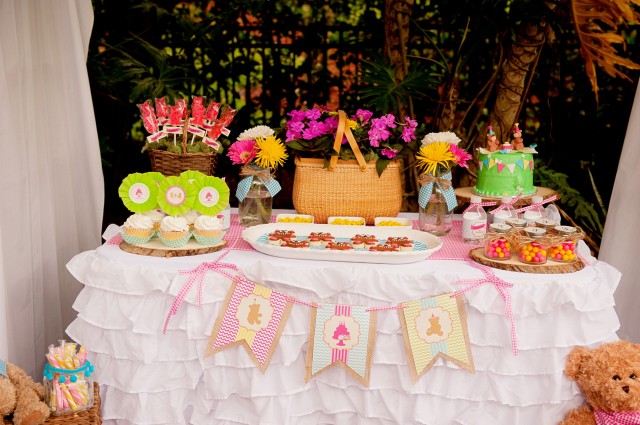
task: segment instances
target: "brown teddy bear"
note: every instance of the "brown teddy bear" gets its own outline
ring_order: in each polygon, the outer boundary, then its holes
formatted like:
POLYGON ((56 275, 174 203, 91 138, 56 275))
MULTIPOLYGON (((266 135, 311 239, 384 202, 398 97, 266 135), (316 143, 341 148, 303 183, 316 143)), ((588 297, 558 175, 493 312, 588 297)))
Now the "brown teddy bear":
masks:
POLYGON ((575 380, 590 406, 582 406, 568 413, 561 425, 625 425, 640 424, 640 345, 624 341, 619 341, 611 343, 604 344, 592 350, 584 347, 575 347, 568 355, 566 364, 565 373, 570 379, 575 380))
POLYGON ((36 383, 21 369, 16 365, 0 360, 0 370, 7 373, 0 374, 0 416, 7 417, 13 413, 13 423, 16 425, 36 425, 43 424, 50 414, 50 409, 42 400, 44 396, 44 388, 41 383, 36 383))

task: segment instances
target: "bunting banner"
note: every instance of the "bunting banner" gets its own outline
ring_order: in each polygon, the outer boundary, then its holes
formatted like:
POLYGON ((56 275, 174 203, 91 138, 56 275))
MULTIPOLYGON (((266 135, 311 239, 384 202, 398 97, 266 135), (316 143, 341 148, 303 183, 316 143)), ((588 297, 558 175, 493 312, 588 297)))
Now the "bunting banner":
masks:
POLYGON ((269 288, 240 279, 232 284, 217 320, 208 343, 205 357, 239 344, 244 345, 249 355, 260 370, 264 373, 267 368, 278 342, 289 315, 292 305, 288 296, 282 293, 274 291, 269 288))
POLYGON ((7 367, 6 363, 4 360, 0 359, 0 375, 8 378, 7 367))
POLYGON ((488 167, 486 167, 490 169, 492 168, 496 165, 496 161, 492 158, 490 158, 488 167))
POLYGON ((531 161, 530 161, 526 159, 521 160, 523 161, 523 165, 524 165, 523 169, 524 169, 528 168, 531 161))
POLYGON ((525 166, 524 165, 524 161, 523 159, 519 159, 516 163, 520 168, 524 170, 525 166))
POLYGON ((357 306, 330 304, 320 304, 312 310, 309 343, 306 365, 306 382, 335 365, 343 367, 360 382, 368 388, 376 328, 376 312, 361 306, 357 306))
POLYGON ((468 334, 467 319, 464 303, 461 297, 452 297, 453 294, 445 294, 399 304, 398 312, 400 319, 410 372, 415 384, 433 366, 439 357, 445 358, 474 374, 475 371, 468 334))
POLYGON ((501 173, 503 169, 504 169, 506 165, 501 163, 498 163, 497 165, 498 173, 501 173))
POLYGON ((513 174, 513 173, 515 169, 516 164, 509 164, 507 165, 506 165, 510 172, 513 174))

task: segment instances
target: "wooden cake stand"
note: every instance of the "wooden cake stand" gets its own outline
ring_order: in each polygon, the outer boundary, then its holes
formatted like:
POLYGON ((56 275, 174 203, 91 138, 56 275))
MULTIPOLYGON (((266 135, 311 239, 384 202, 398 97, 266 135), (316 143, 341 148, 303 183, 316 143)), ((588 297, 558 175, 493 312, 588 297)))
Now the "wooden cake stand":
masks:
MULTIPOLYGON (((473 187, 460 187, 454 189, 457 198, 465 200, 468 202, 472 196, 480 196, 483 202, 487 201, 491 201, 500 200, 502 196, 494 196, 478 195, 473 192, 473 187)), ((550 188, 542 187, 536 187, 536 193, 529 195, 525 195, 520 198, 528 203, 529 203, 530 198, 534 196, 541 196, 545 199, 554 195, 558 195, 556 191, 550 188)), ((522 203, 519 199, 518 204, 522 203)))
POLYGON ((189 256, 205 254, 215 252, 220 250, 226 246, 227 240, 221 240, 217 245, 200 245, 192 237, 185 246, 178 248, 170 248, 163 244, 157 237, 144 244, 136 245, 130 244, 124 241, 120 242, 120 249, 126 252, 134 254, 156 257, 163 257, 167 258, 189 256))
POLYGON ((544 264, 540 265, 532 264, 526 264, 513 257, 507 260, 502 261, 498 261, 487 258, 484 254, 484 248, 480 247, 470 251, 469 256, 478 263, 494 268, 511 271, 527 273, 548 274, 563 274, 576 272, 584 268, 585 264, 579 256, 575 261, 568 263, 557 262, 549 260, 544 264))

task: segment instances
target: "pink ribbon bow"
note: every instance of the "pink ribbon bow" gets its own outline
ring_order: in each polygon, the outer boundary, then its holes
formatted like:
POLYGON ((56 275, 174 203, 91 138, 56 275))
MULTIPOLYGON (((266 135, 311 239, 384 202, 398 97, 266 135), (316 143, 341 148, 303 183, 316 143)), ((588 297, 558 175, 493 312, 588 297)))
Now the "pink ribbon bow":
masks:
POLYGON ((495 214, 495 213, 504 209, 509 205, 513 206, 521 197, 520 193, 517 196, 513 197, 511 201, 509 202, 504 202, 490 212, 490 214, 495 214))
POLYGON ((597 425, 640 425, 640 412, 636 411, 617 412, 613 412, 600 410, 594 410, 594 414, 597 425))
POLYGON ((533 209, 544 204, 549 203, 557 199, 557 195, 553 195, 539 203, 533 203, 527 206, 522 207, 518 209, 516 209, 516 212, 521 212, 533 209))
POLYGON ((176 315, 182 303, 196 281, 197 283, 197 302, 198 308, 202 308, 202 294, 203 280, 208 271, 214 271, 232 280, 237 277, 237 270, 237 266, 233 264, 220 262, 220 260, 227 255, 229 251, 226 251, 213 262, 202 262, 197 268, 190 270, 181 270, 177 273, 181 275, 190 275, 190 276, 176 297, 166 318, 163 331, 165 335, 170 320, 172 316, 176 315), (229 269, 236 272, 232 275, 223 269, 229 269))
POLYGON ((469 265, 482 271, 485 277, 478 279, 472 279, 460 280, 455 283, 467 284, 471 284, 463 289, 452 294, 451 297, 457 297, 467 292, 474 290, 487 283, 489 283, 493 285, 503 299, 505 304, 505 308, 504 313, 509 322, 512 344, 513 355, 516 356, 518 352, 515 325, 511 303, 511 296, 509 289, 514 285, 495 276, 493 270, 477 263, 470 259, 466 259, 469 265))
POLYGON ((497 202, 483 202, 479 203, 472 203, 464 210, 462 214, 464 214, 471 208, 475 206, 492 206, 497 205, 497 202))

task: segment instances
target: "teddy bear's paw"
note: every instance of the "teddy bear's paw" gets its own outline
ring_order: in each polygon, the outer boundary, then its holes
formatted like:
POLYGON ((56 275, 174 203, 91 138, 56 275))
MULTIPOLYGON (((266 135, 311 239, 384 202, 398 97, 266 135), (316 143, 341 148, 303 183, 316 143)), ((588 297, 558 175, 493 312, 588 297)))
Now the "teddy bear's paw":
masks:
POLYGON ((28 414, 20 419, 14 416, 14 421, 16 425, 42 425, 49 416, 49 411, 47 410, 39 409, 28 414))

